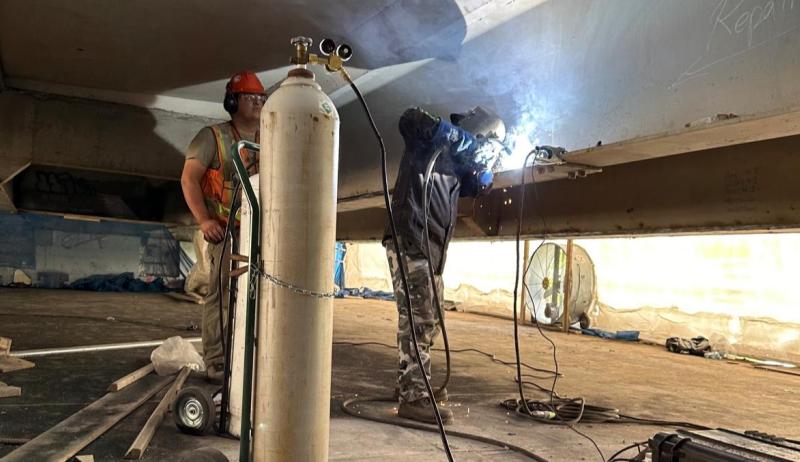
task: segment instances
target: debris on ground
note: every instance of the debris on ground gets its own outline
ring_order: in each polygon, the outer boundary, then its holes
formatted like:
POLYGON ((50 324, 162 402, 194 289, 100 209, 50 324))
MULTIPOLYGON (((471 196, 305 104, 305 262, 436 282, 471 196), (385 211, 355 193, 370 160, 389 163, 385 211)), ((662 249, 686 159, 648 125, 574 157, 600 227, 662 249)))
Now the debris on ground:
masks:
POLYGON ((769 359, 761 359, 752 357, 733 354, 722 351, 714 350, 706 337, 698 336, 691 339, 687 339, 676 337, 671 337, 667 339, 665 344, 666 348, 670 352, 701 356, 708 359, 734 361, 750 363, 756 366, 791 369, 799 366, 788 362, 769 359))
POLYGON ((21 396, 21 388, 19 387, 7 385, 6 383, 0 381, 0 398, 21 396))
POLYGON ((665 346, 668 351, 675 353, 687 354, 697 356, 705 356, 706 351, 711 353, 712 349, 709 341, 706 337, 698 336, 691 339, 686 339, 678 337, 671 337, 666 340, 665 346))
POLYGON ((12 339, 5 337, 0 337, 0 373, 12 372, 18 370, 26 369, 35 367, 34 363, 17 357, 11 356, 11 349, 12 339))
POLYGON ((11 287, 30 287, 32 284, 32 280, 23 270, 16 269, 13 274, 13 279, 11 287))
POLYGON ((191 343, 179 336, 175 336, 167 339, 151 353, 151 360, 154 366, 156 373, 161 376, 175 374, 185 366, 192 370, 199 371, 204 371, 205 367, 203 359, 191 343))

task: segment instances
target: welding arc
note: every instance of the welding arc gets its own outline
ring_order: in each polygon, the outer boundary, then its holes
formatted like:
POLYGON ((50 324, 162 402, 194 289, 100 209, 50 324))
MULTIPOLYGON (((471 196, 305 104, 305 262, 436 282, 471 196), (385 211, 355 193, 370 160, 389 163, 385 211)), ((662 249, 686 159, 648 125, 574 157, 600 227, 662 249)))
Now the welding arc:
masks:
MULTIPOLYGON (((377 416, 359 412, 352 408, 352 406, 360 403, 373 402, 386 402, 395 403, 394 397, 370 398, 360 398, 356 397, 344 401, 341 406, 342 411, 351 416, 377 422, 430 432, 436 432, 439 430, 434 426, 412 421, 402 421, 389 417, 377 416)), ((471 440, 495 446, 518 453, 538 462, 547 462, 547 460, 524 448, 496 439, 466 432, 450 430, 448 435, 471 440)))
POLYGON ((410 328, 415 352, 415 357, 429 397, 428 400, 431 405, 447 458, 449 462, 454 461, 441 416, 439 412, 432 388, 420 356, 419 346, 416 334, 416 326, 412 307, 408 281, 404 262, 399 244, 396 225, 390 202, 387 170, 386 149, 383 139, 366 102, 359 89, 346 71, 342 70, 342 74, 356 95, 363 108, 379 144, 381 153, 381 177, 383 189, 383 195, 392 235, 392 241, 398 260, 398 266, 400 271, 402 283, 406 294, 406 307, 409 317, 410 328))

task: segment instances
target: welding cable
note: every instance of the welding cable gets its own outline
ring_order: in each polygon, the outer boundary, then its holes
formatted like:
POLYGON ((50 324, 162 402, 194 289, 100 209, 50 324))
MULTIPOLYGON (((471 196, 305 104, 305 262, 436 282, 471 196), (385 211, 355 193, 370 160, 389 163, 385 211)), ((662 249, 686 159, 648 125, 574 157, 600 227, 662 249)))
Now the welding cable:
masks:
POLYGON ((392 210, 389 194, 387 167, 387 153, 383 139, 366 102, 358 87, 343 68, 341 74, 348 82, 363 108, 380 147, 381 171, 381 178, 383 189, 383 195, 392 235, 392 241, 398 260, 398 265, 404 290, 406 295, 406 307, 409 317, 410 328, 414 347, 415 357, 429 397, 428 400, 433 411, 447 458, 449 462, 454 460, 437 404, 420 355, 418 340, 416 334, 416 326, 411 301, 411 296, 403 257, 397 236, 397 229, 392 210))
POLYGON ((636 460, 642 453, 647 451, 648 445, 648 441, 642 442, 636 442, 625 447, 619 450, 615 453, 609 457, 609 462, 621 462, 625 460, 636 460), (628 451, 635 448, 639 451, 639 455, 638 455, 631 459, 620 459, 619 456, 628 451), (641 448, 643 446, 646 448, 643 452, 641 448))
POLYGON ((428 223, 429 217, 430 196, 432 195, 432 190, 431 177, 434 166, 442 150, 438 149, 432 156, 427 166, 423 184, 423 194, 424 234, 426 249, 426 259, 429 272, 429 280, 432 288, 434 301, 439 317, 439 322, 442 332, 445 353, 446 371, 445 377, 438 390, 439 394, 445 390, 451 375, 451 359, 449 342, 445 323, 444 314, 440 301, 440 296, 436 282, 431 258, 430 236, 428 223))
MULTIPOLYGON (((521 370, 521 360, 518 329, 518 304, 520 263, 519 265, 521 232, 525 193, 525 170, 531 156, 537 153, 540 149, 536 148, 527 154, 521 169, 520 188, 520 197, 517 217, 517 223, 515 239, 515 279, 513 297, 513 307, 514 341, 517 377, 517 385, 520 398, 516 404, 516 414, 541 423, 553 423, 565 425, 577 434, 591 442, 599 454, 603 462, 605 462, 606 458, 597 444, 592 438, 576 429, 573 425, 580 421, 585 411, 585 399, 576 397, 573 402, 580 403, 580 409, 576 417, 566 421, 557 411, 557 405, 563 402, 563 397, 556 402, 555 393, 555 388, 558 377, 558 367, 555 343, 551 340, 539 329, 540 334, 552 344, 553 350, 554 364, 556 372, 553 377, 553 382, 549 403, 539 402, 532 402, 537 406, 536 413, 548 412, 555 416, 555 420, 537 417, 530 407, 529 402, 524 395, 521 370)), ((546 236, 546 225, 545 227, 542 242, 539 247, 543 246, 546 236)), ((536 319, 535 304, 531 303, 534 311, 534 319, 536 319)))
MULTIPOLYGON (((470 352, 482 355, 488 358, 493 362, 506 366, 512 366, 516 363, 498 359, 495 354, 489 353, 478 349, 470 348, 466 348, 462 349, 451 349, 451 353, 465 353, 470 352)), ((352 346, 356 347, 361 346, 380 346, 389 349, 396 350, 397 346, 380 342, 368 341, 361 342, 339 341, 334 341, 333 345, 352 346)), ((522 362, 522 366, 531 370, 541 372, 552 373, 554 372, 535 368, 522 362)), ((538 377, 527 374, 523 374, 523 376, 532 377, 540 379, 549 379, 549 377, 538 377)), ((445 351, 443 348, 431 348, 432 351, 445 351)))
POLYGON ((525 410, 529 415, 532 414, 531 410, 528 406, 527 401, 524 394, 522 382, 521 361, 518 326, 518 300, 520 268, 519 260, 520 258, 520 251, 519 247, 524 198, 525 168, 531 155, 534 155, 536 151, 532 150, 525 158, 521 171, 521 192, 518 210, 515 249, 515 278, 513 294, 513 326, 516 367, 516 373, 518 389, 520 400, 525 410))
MULTIPOLYGON (((429 425, 408 420, 400 420, 395 418, 372 415, 355 410, 353 406, 358 404, 370 402, 383 402, 396 403, 393 397, 373 398, 360 398, 356 397, 344 401, 341 405, 342 411, 351 416, 386 424, 430 432, 437 432, 438 430, 436 426, 429 425)), ((496 439, 480 435, 455 430, 451 430, 447 432, 451 436, 467 439, 513 451, 530 459, 539 462, 547 462, 547 460, 531 451, 516 445, 496 439)))

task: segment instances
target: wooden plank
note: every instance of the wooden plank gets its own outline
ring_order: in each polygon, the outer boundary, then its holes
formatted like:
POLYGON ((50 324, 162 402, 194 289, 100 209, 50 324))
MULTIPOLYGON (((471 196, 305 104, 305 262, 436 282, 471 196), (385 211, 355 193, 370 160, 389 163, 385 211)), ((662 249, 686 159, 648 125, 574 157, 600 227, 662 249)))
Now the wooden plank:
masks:
POLYGON ((7 455, 2 461, 7 462, 32 462, 36 461, 65 462, 124 418, 165 387, 170 381, 172 377, 160 377, 154 376, 152 380, 142 380, 120 392, 107 394, 7 455))
POLYGON ((116 392, 126 387, 154 371, 154 365, 151 363, 126 375, 109 385, 107 391, 112 392, 116 392))
POLYGON ((764 370, 775 372, 793 376, 800 377, 800 371, 792 369, 782 368, 778 367, 774 367, 755 365, 754 368, 764 370))
POLYGON ((162 421, 164 416, 182 387, 190 372, 189 367, 183 367, 175 380, 147 421, 140 432, 137 436, 125 455, 125 459, 140 459, 143 455, 157 428, 162 421))
POLYGON ((0 398, 21 396, 21 388, 14 386, 10 386, 0 381, 0 398))
POLYGON ((0 373, 5 373, 14 371, 19 370, 31 368, 35 367, 34 363, 23 359, 3 354, 0 357, 0 373))
POLYGON ((4 337, 0 337, 0 355, 5 354, 9 354, 12 342, 12 339, 4 337))

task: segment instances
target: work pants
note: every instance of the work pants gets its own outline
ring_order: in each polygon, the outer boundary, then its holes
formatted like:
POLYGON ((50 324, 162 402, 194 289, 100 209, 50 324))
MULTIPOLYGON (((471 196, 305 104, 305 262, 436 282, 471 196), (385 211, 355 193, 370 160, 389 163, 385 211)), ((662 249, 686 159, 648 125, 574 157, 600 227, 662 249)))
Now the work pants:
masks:
MULTIPOLYGON (((429 396, 419 369, 411 333, 411 324, 408 315, 408 300, 410 299, 414 316, 415 332, 425 375, 431 380, 431 359, 430 350, 440 332, 438 311, 434 302, 434 294, 427 260, 424 254, 414 246, 405 245, 401 237, 400 245, 409 287, 408 297, 403 285, 399 267, 400 262, 391 241, 384 242, 391 273, 398 313, 398 324, 397 341, 399 353, 398 379, 400 402, 413 402, 429 396)), ((434 274, 433 279, 437 289, 440 306, 443 302, 443 284, 441 275, 434 274)))
POLYGON ((229 242, 226 246, 221 242, 217 244, 208 243, 207 249, 210 268, 209 291, 204 303, 202 317, 202 332, 203 354, 206 367, 214 365, 219 371, 225 360, 222 343, 223 335, 220 329, 220 314, 225 329, 227 329, 230 281, 229 272, 231 251, 229 242), (220 298, 222 302, 222 313, 220 313, 220 298), (223 244, 226 249, 223 256, 223 244), (220 282, 220 270, 223 276, 220 282))

